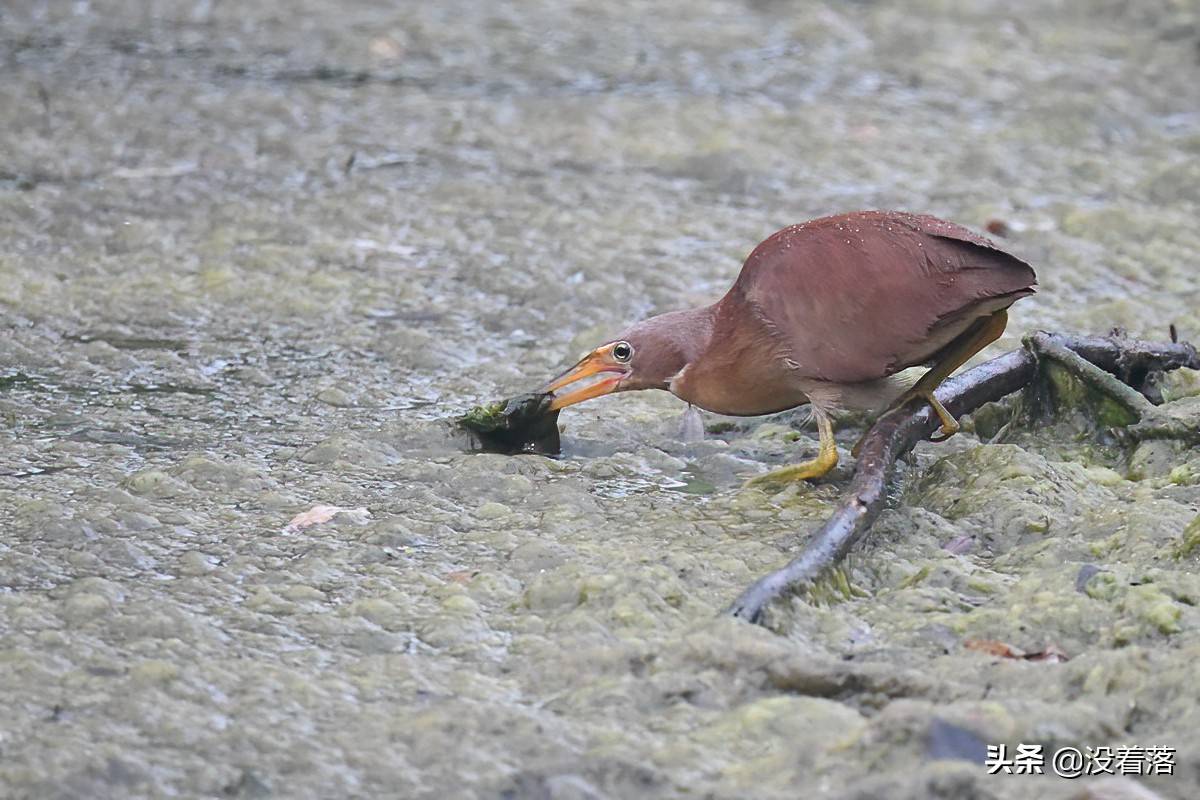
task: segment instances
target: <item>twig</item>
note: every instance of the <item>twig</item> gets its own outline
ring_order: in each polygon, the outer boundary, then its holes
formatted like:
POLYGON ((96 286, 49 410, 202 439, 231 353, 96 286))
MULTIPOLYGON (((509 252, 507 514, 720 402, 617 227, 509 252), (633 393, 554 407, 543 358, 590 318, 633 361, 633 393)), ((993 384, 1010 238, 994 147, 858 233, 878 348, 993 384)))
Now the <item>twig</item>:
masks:
MULTIPOLYGON (((784 567, 757 580, 737 598, 725 613, 758 624, 768 605, 777 598, 812 585, 820 575, 839 562, 864 535, 885 506, 888 484, 898 459, 932 434, 940 423, 927 404, 910 404, 892 411, 879 418, 863 438, 851 484, 829 519, 809 537, 801 552, 784 567)), ((954 416, 961 416, 1019 390, 1037 379, 1039 352, 1052 357, 1062 349, 1112 374, 1134 369, 1141 373, 1187 367, 1200 370, 1200 357, 1189 343, 1151 343, 1115 337, 1085 337, 1061 334, 1038 333, 1026 339, 1024 349, 1012 351, 947 380, 935 394, 954 416)), ((1122 399, 1137 404, 1126 395, 1122 399)))

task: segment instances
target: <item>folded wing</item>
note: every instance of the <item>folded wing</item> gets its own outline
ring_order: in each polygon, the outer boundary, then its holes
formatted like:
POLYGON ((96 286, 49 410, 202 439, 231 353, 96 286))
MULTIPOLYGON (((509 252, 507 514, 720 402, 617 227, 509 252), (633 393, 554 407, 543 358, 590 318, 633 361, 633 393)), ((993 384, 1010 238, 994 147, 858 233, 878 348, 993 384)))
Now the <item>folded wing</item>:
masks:
POLYGON ((745 304, 766 323, 803 376, 840 383, 873 380, 911 366, 925 363, 977 319, 1006 307, 1033 292, 1037 277, 1029 265, 961 226, 929 216, 894 212, 860 212, 815 220, 781 230, 760 244, 748 257, 728 299, 745 304))

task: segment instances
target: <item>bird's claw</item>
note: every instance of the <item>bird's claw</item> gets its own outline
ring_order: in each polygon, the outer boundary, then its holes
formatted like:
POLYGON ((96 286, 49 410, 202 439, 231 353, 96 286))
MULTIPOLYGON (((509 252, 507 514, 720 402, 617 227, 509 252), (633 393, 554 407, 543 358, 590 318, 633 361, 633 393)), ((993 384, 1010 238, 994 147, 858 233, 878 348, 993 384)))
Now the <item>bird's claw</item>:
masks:
POLYGON ((743 489, 753 486, 776 485, 799 481, 814 481, 828 474, 837 464, 836 450, 831 449, 825 451, 813 460, 773 470, 750 478, 743 484, 743 489))
POLYGON ((809 464, 803 464, 774 470, 751 477, 744 482, 743 488, 774 486, 781 486, 792 482, 817 480, 823 473, 810 468, 809 464))
POLYGON ((937 431, 930 435, 929 441, 936 443, 944 442, 959 432, 960 428, 957 424, 952 427, 944 425, 937 431))

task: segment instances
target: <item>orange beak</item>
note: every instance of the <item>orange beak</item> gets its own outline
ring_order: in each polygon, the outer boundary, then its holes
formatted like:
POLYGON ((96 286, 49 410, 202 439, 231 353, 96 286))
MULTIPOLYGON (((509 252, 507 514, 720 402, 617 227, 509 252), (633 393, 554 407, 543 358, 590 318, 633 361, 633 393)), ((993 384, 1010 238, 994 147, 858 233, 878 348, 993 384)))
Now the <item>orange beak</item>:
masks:
POLYGON ((586 356, 570 369, 546 385, 543 391, 552 393, 563 387, 596 375, 615 373, 589 383, 565 394, 557 396, 551 401, 550 410, 556 410, 613 392, 619 384, 628 374, 628 367, 619 365, 610 360, 607 350, 599 349, 586 356))

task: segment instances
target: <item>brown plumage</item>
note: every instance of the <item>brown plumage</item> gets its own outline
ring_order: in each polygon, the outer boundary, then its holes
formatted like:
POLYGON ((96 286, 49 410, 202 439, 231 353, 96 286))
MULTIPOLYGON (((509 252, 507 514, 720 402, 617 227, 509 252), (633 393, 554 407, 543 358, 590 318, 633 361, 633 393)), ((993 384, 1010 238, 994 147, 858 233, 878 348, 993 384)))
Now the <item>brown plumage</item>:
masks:
POLYGON ((822 453, 817 462, 789 470, 789 477, 817 477, 837 462, 827 414, 838 407, 881 408, 897 400, 905 387, 890 377, 905 368, 925 364, 934 368, 907 393, 928 399, 942 418, 946 436, 958 428, 931 395, 938 382, 1003 332, 1008 305, 1034 292, 1037 277, 1029 265, 961 226, 929 216, 887 211, 866 211, 827 217, 784 228, 761 243, 746 260, 736 281, 723 298, 708 307, 665 314, 640 322, 597 349, 547 387, 552 391, 599 373, 605 377, 556 399, 556 408, 615 391, 660 387, 699 407, 725 414, 758 416, 811 402, 821 432, 822 453))

